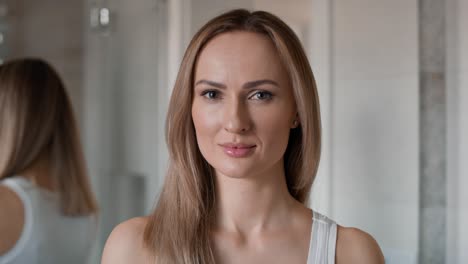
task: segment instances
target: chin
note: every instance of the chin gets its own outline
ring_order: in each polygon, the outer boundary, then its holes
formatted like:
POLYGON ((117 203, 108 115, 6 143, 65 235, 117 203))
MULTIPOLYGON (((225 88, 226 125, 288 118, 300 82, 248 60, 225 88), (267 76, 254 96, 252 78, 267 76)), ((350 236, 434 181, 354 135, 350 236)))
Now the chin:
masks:
POLYGON ((230 164, 230 166, 226 166, 226 162, 221 166, 214 166, 215 171, 220 175, 225 177, 241 179, 242 178, 247 178, 252 175, 256 174, 255 166, 247 165, 248 164, 243 165, 237 164, 230 164))
POLYGON ((240 179, 247 178, 247 174, 245 173, 236 172, 228 171, 223 171, 217 170, 217 174, 218 174, 223 177, 226 177, 236 179, 240 179))

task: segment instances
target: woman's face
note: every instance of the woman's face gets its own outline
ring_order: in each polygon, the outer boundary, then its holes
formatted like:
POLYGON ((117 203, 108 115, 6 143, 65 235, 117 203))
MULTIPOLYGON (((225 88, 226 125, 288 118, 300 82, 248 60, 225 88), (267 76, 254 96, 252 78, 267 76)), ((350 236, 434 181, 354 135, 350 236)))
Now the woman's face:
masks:
POLYGON ((222 34, 211 40, 201 52, 195 68, 194 91, 192 114, 199 149, 206 160, 215 170, 217 174, 235 178, 254 177, 258 175, 266 175, 283 170, 283 156, 287 146, 290 131, 296 117, 296 107, 292 88, 286 71, 280 60, 274 45, 268 37, 260 34, 248 32, 232 32, 222 34))

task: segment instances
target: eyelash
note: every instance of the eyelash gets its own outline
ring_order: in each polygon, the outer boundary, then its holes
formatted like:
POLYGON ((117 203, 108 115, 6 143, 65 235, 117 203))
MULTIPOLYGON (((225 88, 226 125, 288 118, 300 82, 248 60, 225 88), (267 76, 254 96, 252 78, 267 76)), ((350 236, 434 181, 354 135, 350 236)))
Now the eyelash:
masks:
MULTIPOLYGON (((249 99, 263 101, 268 101, 270 100, 275 96, 270 92, 262 90, 257 90, 259 91, 256 91, 251 95, 247 98, 249 99), (261 99, 257 98, 258 99, 253 99, 253 97, 261 94, 262 94, 268 98, 261 99)), ((206 90, 201 93, 201 96, 207 99, 208 100, 210 100, 223 99, 219 97, 220 92, 216 90, 206 90), (215 93, 214 96, 215 97, 209 97, 207 96, 211 93, 215 93)))
POLYGON ((263 95, 267 97, 268 98, 260 99, 258 98, 254 100, 268 101, 272 99, 273 98, 273 94, 271 92, 265 91, 256 91, 253 95, 249 97, 249 99, 257 95, 263 94, 263 95))
POLYGON ((203 97, 204 97, 209 100, 213 100, 217 98, 213 98, 206 96, 209 95, 211 93, 219 94, 220 93, 216 90, 206 90, 202 92, 201 95, 203 97))

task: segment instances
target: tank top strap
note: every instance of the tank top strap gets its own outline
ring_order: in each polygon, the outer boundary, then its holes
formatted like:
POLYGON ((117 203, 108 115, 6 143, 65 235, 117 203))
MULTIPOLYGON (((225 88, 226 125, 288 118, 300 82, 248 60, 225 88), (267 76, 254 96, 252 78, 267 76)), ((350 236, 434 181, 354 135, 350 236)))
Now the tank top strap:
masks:
POLYGON ((308 259, 307 264, 335 264, 336 241, 337 237, 337 224, 332 220, 325 216, 313 211, 313 218, 311 239, 310 242, 308 259))
POLYGON ((4 255, 0 256, 0 264, 5 263, 9 263, 11 260, 16 258, 23 250, 27 243, 31 238, 33 227, 33 211, 32 202, 26 190, 29 186, 30 183, 26 180, 19 177, 10 177, 12 178, 7 178, 0 181, 0 185, 5 186, 14 192, 20 199, 23 205, 24 211, 24 224, 22 232, 19 239, 13 248, 4 255))

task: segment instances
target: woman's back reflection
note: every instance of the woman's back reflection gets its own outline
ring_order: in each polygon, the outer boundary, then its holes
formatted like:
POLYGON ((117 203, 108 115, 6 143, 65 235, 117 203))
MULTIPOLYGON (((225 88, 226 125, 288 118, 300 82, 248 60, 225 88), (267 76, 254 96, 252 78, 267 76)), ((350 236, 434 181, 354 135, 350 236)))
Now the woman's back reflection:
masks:
POLYGON ((61 79, 52 67, 40 59, 20 59, 4 63, 0 68, 0 264, 33 263, 86 263, 95 238, 97 224, 96 220, 97 206, 89 184, 76 123, 71 104, 61 79))

